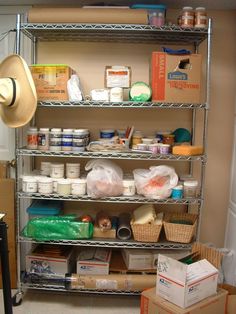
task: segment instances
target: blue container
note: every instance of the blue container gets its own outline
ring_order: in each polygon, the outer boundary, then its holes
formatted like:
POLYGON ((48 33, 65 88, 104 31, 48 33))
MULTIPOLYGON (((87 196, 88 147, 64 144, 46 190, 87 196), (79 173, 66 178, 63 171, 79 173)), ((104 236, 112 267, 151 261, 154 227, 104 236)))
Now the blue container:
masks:
POLYGON ((30 218, 38 217, 51 216, 55 216, 61 214, 62 210, 62 204, 64 204, 60 201, 39 200, 35 200, 27 209, 27 213, 29 214, 30 218))
POLYGON ((103 129, 105 130, 101 130, 100 133, 100 138, 107 138, 109 139, 115 136, 115 130, 111 129, 103 129))
POLYGON ((171 198, 176 199, 182 199, 183 197, 183 185, 178 185, 172 189, 172 191, 171 198))

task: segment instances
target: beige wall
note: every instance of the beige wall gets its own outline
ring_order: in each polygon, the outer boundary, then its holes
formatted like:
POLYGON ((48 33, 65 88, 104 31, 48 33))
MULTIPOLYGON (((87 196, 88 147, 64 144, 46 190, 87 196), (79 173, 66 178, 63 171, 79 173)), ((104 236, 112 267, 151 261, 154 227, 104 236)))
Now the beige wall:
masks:
MULTIPOLYGON (((230 164, 232 151, 233 131, 234 98, 235 94, 236 52, 235 29, 236 11, 218 12, 208 14, 214 18, 213 31, 212 63, 211 100, 211 110, 209 116, 208 149, 208 161, 206 169, 205 202, 203 209, 201 233, 201 240, 214 243, 219 246, 223 245, 229 193, 230 164)), ((143 80, 149 82, 149 64, 151 52, 162 48, 155 45, 144 45, 97 43, 39 43, 38 63, 66 63, 76 70, 80 76, 85 93, 94 88, 102 88, 104 83, 104 71, 105 65, 111 65, 115 64, 128 65, 132 66, 132 81, 143 80)), ((154 111, 114 109, 116 110, 102 109, 57 110, 57 115, 55 120, 55 110, 45 109, 38 111, 38 126, 75 127, 87 127, 91 129, 93 138, 98 137, 98 130, 105 127, 122 128, 134 123, 136 129, 141 129, 147 135, 151 134, 158 129, 169 129, 173 130, 178 127, 190 128, 190 111, 178 110, 173 111, 165 110, 154 111)), ((139 166, 138 162, 128 161, 126 163, 122 162, 122 166, 128 170, 139 166)), ((179 174, 184 173, 186 169, 177 162, 176 167, 179 174)), ((148 167, 147 163, 142 162, 141 167, 148 167)), ((176 15, 176 11, 170 11, 169 15, 176 15)), ((206 44, 200 49, 205 52, 206 44)))

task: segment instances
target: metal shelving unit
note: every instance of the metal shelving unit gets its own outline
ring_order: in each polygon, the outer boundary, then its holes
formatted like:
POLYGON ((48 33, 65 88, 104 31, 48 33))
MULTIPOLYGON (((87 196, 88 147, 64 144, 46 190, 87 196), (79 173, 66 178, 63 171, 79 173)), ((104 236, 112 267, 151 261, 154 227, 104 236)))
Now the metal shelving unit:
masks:
MULTIPOLYGON (((21 294, 23 289, 33 289, 69 292, 63 286, 59 286, 30 283, 24 283, 21 278, 20 273, 20 248, 23 243, 45 243, 94 247, 127 248, 158 249, 189 249, 191 244, 174 243, 165 241, 161 241, 157 243, 145 243, 133 241, 108 240, 100 239, 51 241, 41 242, 36 241, 21 236, 20 222, 20 201, 26 199, 38 199, 88 202, 131 203, 152 203, 170 205, 174 205, 197 206, 199 214, 198 235, 199 232, 204 195, 204 187, 206 156, 206 137, 208 116, 208 112, 210 101, 210 93, 209 89, 210 75, 211 35, 212 31, 210 19, 208 29, 182 28, 176 25, 159 27, 147 25, 105 24, 43 24, 21 23, 21 18, 18 14, 17 19, 16 52, 20 54, 20 45, 21 33, 31 39, 33 44, 33 63, 36 63, 36 46, 37 42, 69 41, 102 42, 142 43, 149 44, 193 45, 197 51, 199 45, 205 40, 207 40, 206 74, 206 102, 197 104, 195 103, 171 103, 147 102, 136 102, 128 101, 112 103, 108 102, 82 101, 78 102, 62 101, 38 101, 38 109, 43 110, 43 108, 53 109, 74 108, 78 109, 83 108, 91 109, 96 108, 107 108, 108 111, 113 108, 143 110, 161 110, 184 109, 191 110, 192 115, 193 133, 193 139, 195 134, 194 131, 196 124, 196 112, 203 109, 204 115, 203 142, 204 150, 204 154, 197 156, 159 155, 128 151, 124 152, 58 152, 31 150, 25 148, 19 145, 19 132, 17 132, 16 143, 16 160, 18 165, 21 163, 25 156, 34 157, 55 157, 60 158, 64 157, 85 158, 99 158, 129 160, 150 160, 190 162, 190 167, 194 161, 201 162, 201 187, 200 196, 195 199, 188 199, 175 200, 171 199, 159 200, 151 200, 141 196, 129 197, 110 197, 94 200, 87 196, 77 197, 70 195, 66 197, 55 194, 46 195, 42 195, 38 193, 25 193, 19 190, 19 179, 20 172, 18 166, 17 176, 17 218, 18 224, 17 228, 18 234, 17 238, 18 246, 18 294, 21 294)), ((73 292, 93 293, 118 294, 132 295, 141 293, 138 291, 133 292, 121 291, 105 291, 87 290, 84 289, 80 290, 69 290, 73 292)))

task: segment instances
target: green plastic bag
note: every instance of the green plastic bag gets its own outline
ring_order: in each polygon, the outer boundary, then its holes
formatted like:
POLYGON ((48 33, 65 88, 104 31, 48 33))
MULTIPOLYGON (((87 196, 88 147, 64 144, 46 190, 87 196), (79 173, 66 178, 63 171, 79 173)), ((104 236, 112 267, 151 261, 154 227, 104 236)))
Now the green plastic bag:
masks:
POLYGON ((93 224, 89 222, 85 222, 77 221, 75 215, 68 215, 66 216, 51 216, 40 218, 35 218, 30 220, 25 227, 22 232, 24 237, 32 238, 39 241, 62 240, 68 240, 87 239, 93 237, 93 224))

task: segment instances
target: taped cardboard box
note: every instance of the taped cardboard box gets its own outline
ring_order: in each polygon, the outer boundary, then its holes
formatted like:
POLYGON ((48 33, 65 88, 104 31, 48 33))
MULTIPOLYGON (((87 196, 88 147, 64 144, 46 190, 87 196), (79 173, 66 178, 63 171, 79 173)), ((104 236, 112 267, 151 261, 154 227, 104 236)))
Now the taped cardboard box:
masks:
POLYGON ((183 308, 190 306, 216 293, 217 289, 218 271, 214 266, 205 259, 193 263, 188 265, 163 255, 159 255, 158 260, 156 290, 156 294, 177 305, 183 308))
POLYGON ((226 314, 235 314, 236 312, 236 287, 226 284, 220 284, 219 287, 225 289, 227 291, 228 291, 227 301, 226 314))
POLYGON ((152 88, 152 100, 160 102, 191 103, 200 103, 201 97, 201 59, 202 59, 200 54, 181 55, 172 55, 162 52, 153 52, 152 55, 151 74, 152 88))
POLYGON ((140 314, 199 314, 225 314, 225 309, 226 303, 227 291, 220 288, 216 295, 209 297, 202 301, 197 303, 194 305, 185 309, 183 309, 167 301, 159 296, 156 297, 155 288, 153 288, 142 292, 141 297, 141 307, 140 314))
POLYGON ((38 99, 43 101, 46 100, 68 100, 67 83, 73 73, 72 69, 68 66, 64 64, 37 64, 30 66, 30 68, 32 75, 36 88, 38 99))

